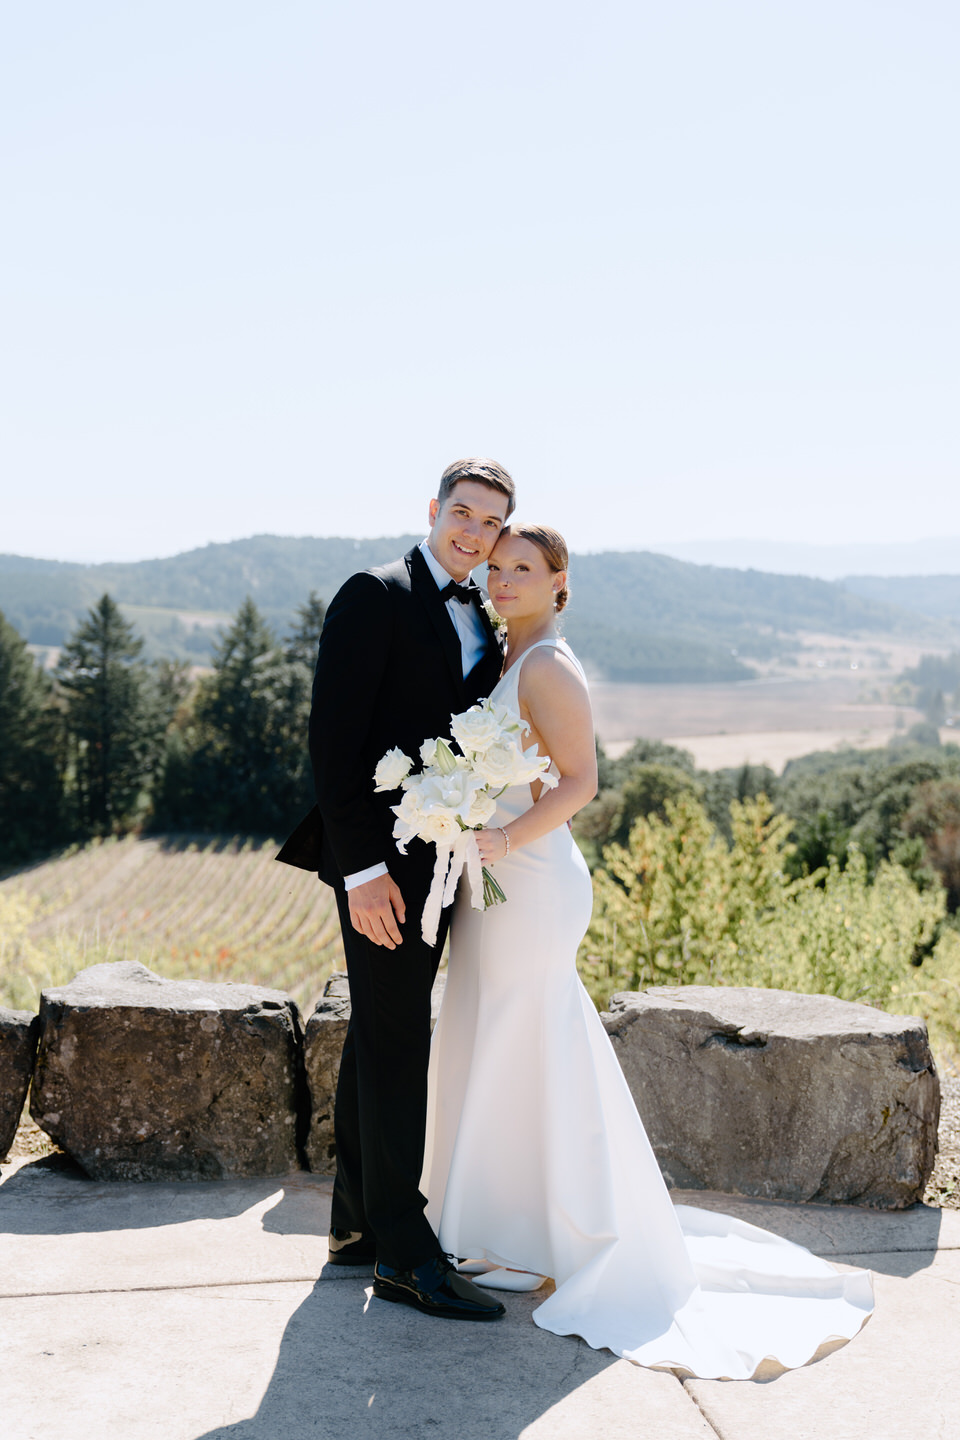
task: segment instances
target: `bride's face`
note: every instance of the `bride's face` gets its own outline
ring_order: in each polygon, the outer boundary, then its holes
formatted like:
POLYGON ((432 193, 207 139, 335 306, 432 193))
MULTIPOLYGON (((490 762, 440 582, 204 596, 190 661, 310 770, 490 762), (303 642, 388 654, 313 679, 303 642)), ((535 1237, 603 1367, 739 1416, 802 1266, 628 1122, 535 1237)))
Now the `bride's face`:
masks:
POLYGON ((491 601, 498 614, 507 620, 539 618, 553 613, 557 594, 565 582, 565 573, 551 570, 543 551, 533 541, 507 534, 498 541, 488 561, 488 577, 487 586, 491 601))

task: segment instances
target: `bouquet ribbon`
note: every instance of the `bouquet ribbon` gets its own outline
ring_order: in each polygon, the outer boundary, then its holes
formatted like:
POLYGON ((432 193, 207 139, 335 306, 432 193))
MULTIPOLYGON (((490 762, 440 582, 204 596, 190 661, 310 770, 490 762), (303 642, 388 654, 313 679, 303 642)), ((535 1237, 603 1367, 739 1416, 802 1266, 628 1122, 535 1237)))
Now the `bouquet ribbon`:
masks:
POLYGON ((422 915, 422 938, 427 945, 433 946, 436 942, 441 910, 452 904, 462 871, 466 867, 470 887, 472 908, 484 909, 482 869, 474 830, 468 829, 459 833, 452 844, 437 843, 437 856, 431 885, 422 915))

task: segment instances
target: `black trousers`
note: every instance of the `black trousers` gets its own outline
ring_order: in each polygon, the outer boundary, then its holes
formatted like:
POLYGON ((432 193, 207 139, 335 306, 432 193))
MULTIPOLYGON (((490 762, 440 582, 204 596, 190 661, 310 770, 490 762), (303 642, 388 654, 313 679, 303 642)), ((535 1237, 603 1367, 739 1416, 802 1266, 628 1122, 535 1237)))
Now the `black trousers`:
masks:
POLYGON ((434 850, 431 845, 428 855, 396 868, 406 910, 402 945, 393 951, 374 944, 352 927, 344 887, 336 888, 351 997, 351 1017, 342 1053, 334 1115, 337 1157, 331 1223, 335 1227, 376 1237, 378 1258, 397 1269, 409 1269, 443 1253, 424 1215, 425 1198, 419 1188, 424 1152, 430 1032, 430 998, 449 921, 449 910, 443 912, 436 946, 424 945, 420 931, 422 910, 428 889, 434 850))

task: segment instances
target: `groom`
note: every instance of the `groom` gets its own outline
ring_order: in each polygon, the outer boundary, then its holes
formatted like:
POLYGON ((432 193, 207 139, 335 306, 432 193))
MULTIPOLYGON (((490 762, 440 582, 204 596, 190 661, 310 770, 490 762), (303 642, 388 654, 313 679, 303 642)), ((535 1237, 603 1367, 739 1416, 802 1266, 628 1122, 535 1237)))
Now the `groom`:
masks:
POLYGON ((478 1320, 498 1318, 505 1308, 451 1267, 424 1215, 425 1198, 419 1190, 425 1135, 431 992, 445 938, 449 912, 444 909, 436 945, 425 945, 419 927, 435 863, 435 848, 415 840, 403 857, 392 838, 394 794, 374 794, 373 769, 392 746, 416 759, 424 739, 449 735, 450 717, 491 692, 499 677, 502 655, 470 572, 488 558, 514 505, 514 483, 506 469, 490 459, 471 458, 449 465, 429 506, 430 535, 400 560, 350 577, 328 608, 319 648, 308 737, 318 805, 277 857, 312 867, 336 890, 353 1010, 342 1054, 335 1110, 336 1168, 329 1247, 331 1264, 362 1264, 375 1260, 374 1292, 434 1315, 478 1320))

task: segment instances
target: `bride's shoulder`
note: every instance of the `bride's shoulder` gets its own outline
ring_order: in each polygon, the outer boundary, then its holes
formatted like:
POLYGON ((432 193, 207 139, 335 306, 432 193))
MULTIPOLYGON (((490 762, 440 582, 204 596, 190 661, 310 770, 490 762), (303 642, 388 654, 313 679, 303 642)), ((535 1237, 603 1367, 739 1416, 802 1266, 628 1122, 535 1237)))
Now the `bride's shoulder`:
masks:
POLYGON ((521 687, 525 690, 532 688, 538 690, 568 689, 572 686, 581 689, 586 689, 586 684, 582 667, 564 640, 555 645, 539 645, 526 655, 520 679, 521 687))

